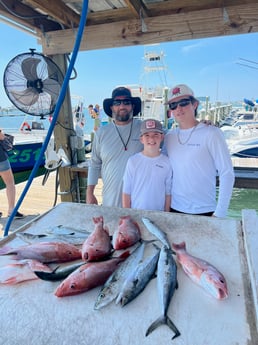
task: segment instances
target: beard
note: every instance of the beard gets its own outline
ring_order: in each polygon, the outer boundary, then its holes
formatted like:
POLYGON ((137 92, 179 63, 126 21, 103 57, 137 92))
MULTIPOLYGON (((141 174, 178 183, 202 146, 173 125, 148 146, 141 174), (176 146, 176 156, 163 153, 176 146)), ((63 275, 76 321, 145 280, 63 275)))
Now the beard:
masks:
POLYGON ((114 120, 118 121, 119 122, 127 122, 133 118, 133 110, 127 113, 123 113, 121 116, 119 112, 115 113, 113 112, 112 116, 114 120))

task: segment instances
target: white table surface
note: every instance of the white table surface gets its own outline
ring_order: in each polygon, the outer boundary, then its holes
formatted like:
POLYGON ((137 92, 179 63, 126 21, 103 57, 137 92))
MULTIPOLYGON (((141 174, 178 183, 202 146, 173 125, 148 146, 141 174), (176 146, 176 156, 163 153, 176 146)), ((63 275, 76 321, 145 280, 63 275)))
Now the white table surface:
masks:
MULTIPOLYGON (((142 216, 149 218, 168 234, 169 241, 178 243, 185 240, 189 253, 208 261, 224 274, 228 285, 229 296, 226 300, 220 301, 208 295, 188 278, 178 264, 178 287, 170 303, 168 314, 182 334, 171 342, 173 333, 167 326, 161 326, 145 338, 145 333, 150 324, 161 315, 155 278, 136 299, 124 307, 113 303, 100 310, 93 309, 100 287, 72 297, 57 298, 53 292, 60 283, 39 280, 26 282, 13 286, 0 286, 1 344, 10 345, 18 344, 59 345, 81 344, 86 345, 98 344, 105 345, 163 345, 172 343, 176 345, 243 345, 258 344, 256 324, 257 313, 256 304, 250 284, 250 265, 246 256, 246 244, 249 240, 243 238, 242 222, 234 219, 223 219, 158 212, 123 209, 73 203, 61 203, 34 222, 18 230, 40 234, 55 225, 65 225, 93 232, 94 225, 91 217, 102 215, 112 235, 118 224, 119 216, 130 214, 140 225, 143 238, 148 239, 154 238, 146 229, 141 221, 142 216)), ((0 246, 6 245, 15 246, 23 244, 14 232, 0 242, 0 246)), ((11 261, 10 256, 0 256, 0 267, 11 261)), ((248 223, 245 231, 248 237, 248 223)), ((258 218, 255 213, 254 222, 258 218)))

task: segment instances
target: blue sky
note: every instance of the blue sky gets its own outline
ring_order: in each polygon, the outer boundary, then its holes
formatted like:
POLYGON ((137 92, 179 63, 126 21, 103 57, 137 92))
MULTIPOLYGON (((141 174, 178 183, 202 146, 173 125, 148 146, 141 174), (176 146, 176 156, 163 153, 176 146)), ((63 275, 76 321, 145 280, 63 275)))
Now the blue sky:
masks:
MULTIPOLYGON (((158 51, 163 50, 166 56, 164 61, 168 67, 167 81, 169 87, 179 83, 187 83, 194 91, 196 96, 210 96, 211 101, 223 101, 228 102, 241 101, 245 98, 254 100, 258 99, 258 34, 238 35, 214 38, 162 43, 158 46, 152 48, 158 51), (251 64, 240 60, 240 58, 249 60, 257 63, 251 64), (236 62, 247 64, 255 68, 250 68, 241 65, 236 62)), ((102 105, 103 99, 111 96, 112 89, 118 85, 138 84, 143 71, 143 65, 144 45, 131 47, 79 52, 75 65, 78 75, 76 79, 70 81, 70 88, 71 94, 83 97, 85 105, 98 103, 102 105)), ((3 76, 4 70, 10 60, 19 54, 28 52, 30 48, 36 48, 37 53, 41 53, 41 46, 37 44, 36 38, 28 34, 0 22, 1 39, 0 60, 1 80, 3 76)), ((0 87, 0 107, 12 106, 5 93, 2 81, 0 87)))

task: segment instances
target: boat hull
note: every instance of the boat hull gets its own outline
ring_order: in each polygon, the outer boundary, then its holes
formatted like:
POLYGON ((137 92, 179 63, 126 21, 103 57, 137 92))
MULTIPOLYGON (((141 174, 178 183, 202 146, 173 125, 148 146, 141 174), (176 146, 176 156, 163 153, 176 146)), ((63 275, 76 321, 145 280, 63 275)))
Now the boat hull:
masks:
MULTIPOLYGON (((29 142, 27 143, 15 144, 13 150, 9 152, 8 153, 11 166, 13 173, 25 171, 32 170, 34 166, 38 160, 40 155, 40 151, 42 146, 42 142, 29 142)), ((45 155, 41 158, 40 162, 39 167, 43 167, 45 163, 45 155)), ((92 142, 89 140, 84 140, 85 149, 92 142)))
MULTIPOLYGON (((19 172, 22 171, 32 170, 36 162, 38 161, 42 144, 41 142, 37 142, 35 143, 30 143, 16 144, 14 145, 14 149, 8 153, 9 157, 9 159, 12 169, 13 173, 19 172)), ((40 161, 40 166, 44 166, 45 162, 45 157, 44 155, 40 161)))

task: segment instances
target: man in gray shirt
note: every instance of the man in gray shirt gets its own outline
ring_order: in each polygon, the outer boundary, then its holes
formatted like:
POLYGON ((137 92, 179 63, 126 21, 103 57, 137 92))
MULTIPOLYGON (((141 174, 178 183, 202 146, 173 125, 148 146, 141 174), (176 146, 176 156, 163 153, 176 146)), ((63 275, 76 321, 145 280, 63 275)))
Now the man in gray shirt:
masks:
POLYGON ((132 97, 131 92, 128 88, 123 87, 119 87, 113 90, 111 98, 108 98, 103 101, 103 108, 107 115, 112 118, 112 122, 100 128, 95 132, 91 156, 91 160, 88 172, 88 181, 86 202, 89 204, 98 204, 94 191, 100 177, 101 177, 103 182, 102 199, 102 205, 109 206, 122 207, 122 189, 123 177, 128 158, 138 152, 142 151, 143 146, 139 139, 140 135, 141 120, 133 118, 141 112, 141 99, 138 97, 132 97))

